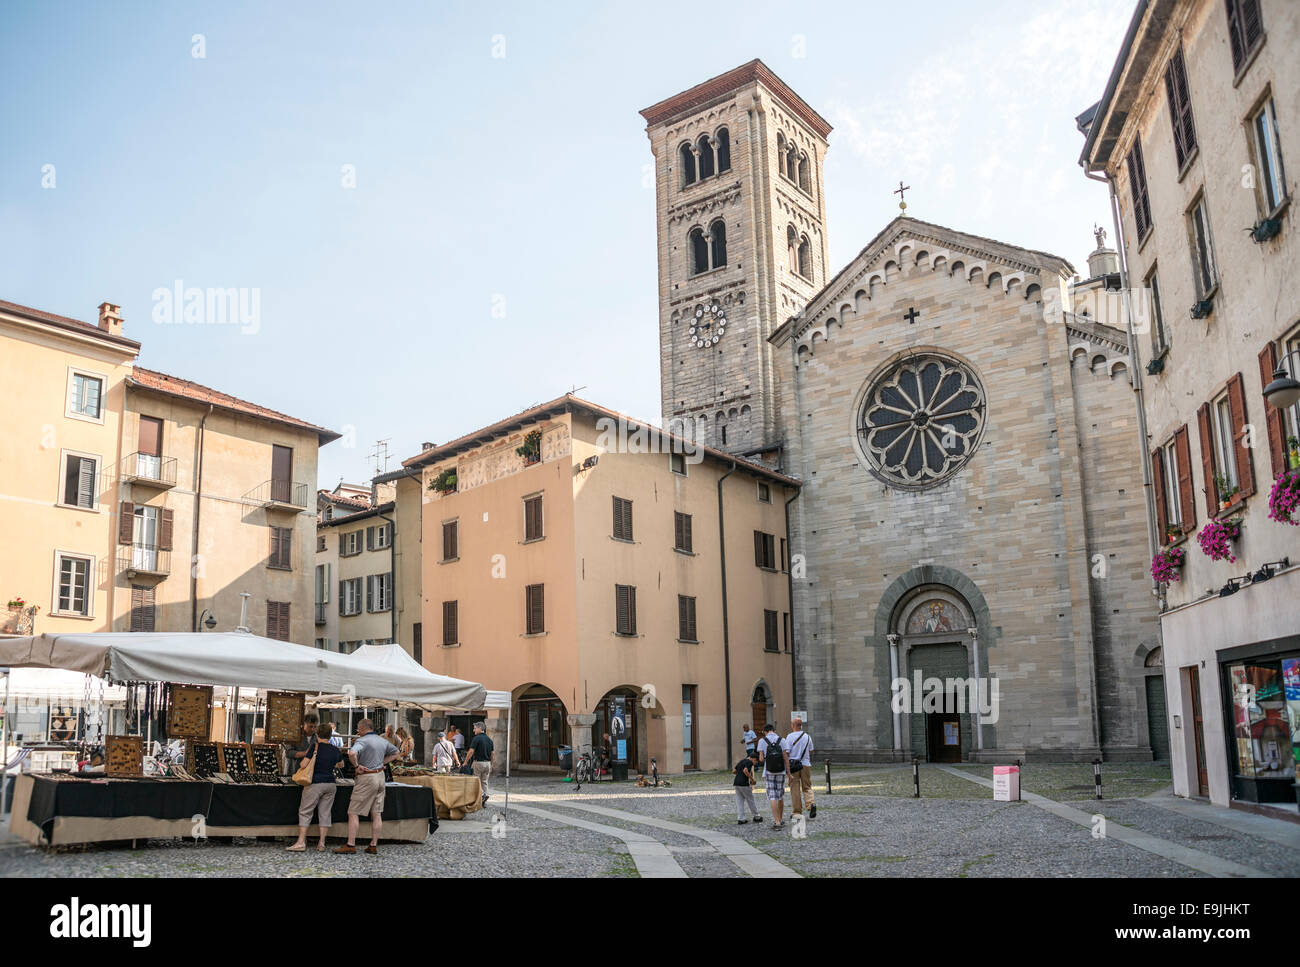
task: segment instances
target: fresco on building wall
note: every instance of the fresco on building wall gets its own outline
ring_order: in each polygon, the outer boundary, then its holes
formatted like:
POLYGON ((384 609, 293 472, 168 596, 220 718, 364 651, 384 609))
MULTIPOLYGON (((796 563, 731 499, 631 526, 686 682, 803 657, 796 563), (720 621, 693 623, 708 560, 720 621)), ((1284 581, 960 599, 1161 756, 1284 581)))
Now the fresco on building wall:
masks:
POLYGON ((910 615, 906 632, 908 634, 929 634, 962 630, 967 626, 965 618, 958 608, 947 602, 940 599, 934 599, 916 608, 910 615))

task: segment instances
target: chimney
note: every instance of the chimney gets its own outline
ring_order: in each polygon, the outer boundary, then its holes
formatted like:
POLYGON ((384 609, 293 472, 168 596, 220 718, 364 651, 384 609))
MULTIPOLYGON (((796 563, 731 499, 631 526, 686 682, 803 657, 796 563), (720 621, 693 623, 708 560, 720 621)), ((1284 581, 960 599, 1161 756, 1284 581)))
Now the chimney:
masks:
POLYGON ((116 336, 121 336, 123 320, 120 311, 120 306, 105 302, 98 305, 99 312, 98 327, 103 331, 116 336))
POLYGON ((435 443, 431 442, 423 442, 421 445, 423 451, 427 451, 432 449, 435 447, 435 443))

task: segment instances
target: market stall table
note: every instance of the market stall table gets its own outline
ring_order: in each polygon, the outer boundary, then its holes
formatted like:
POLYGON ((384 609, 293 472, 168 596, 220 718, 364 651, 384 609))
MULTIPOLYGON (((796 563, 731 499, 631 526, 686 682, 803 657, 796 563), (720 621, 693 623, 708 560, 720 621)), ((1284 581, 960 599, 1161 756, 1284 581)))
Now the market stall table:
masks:
MULTIPOLYGON (((214 837, 296 836, 301 786, 221 783, 172 779, 94 779, 27 774, 18 776, 9 830, 34 845, 62 845, 130 839, 203 836, 214 837)), ((423 786, 387 784, 381 839, 423 843, 436 823, 432 790, 423 786)), ((342 838, 347 836, 347 809, 353 786, 341 782, 336 792, 329 835, 342 838)), ((368 818, 361 819, 359 837, 370 837, 368 818)), ((308 835, 317 836, 319 828, 313 825, 308 835)))
POLYGON ((456 774, 408 774, 394 774, 394 782, 426 787, 432 791, 439 819, 461 820, 465 815, 481 810, 482 806, 480 781, 476 776, 456 774))

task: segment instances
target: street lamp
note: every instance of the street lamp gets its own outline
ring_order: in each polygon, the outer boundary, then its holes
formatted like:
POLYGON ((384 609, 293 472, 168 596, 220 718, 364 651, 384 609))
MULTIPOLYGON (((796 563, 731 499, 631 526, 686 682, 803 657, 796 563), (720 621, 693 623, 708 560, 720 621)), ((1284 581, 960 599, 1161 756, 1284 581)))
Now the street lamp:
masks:
POLYGON ((1278 409, 1284 409, 1297 403, 1300 399, 1300 383, 1287 372, 1285 362, 1293 355, 1300 354, 1300 349, 1290 351, 1284 355, 1273 375, 1273 381, 1264 388, 1263 395, 1267 403, 1278 409))
POLYGON ((195 630, 201 633, 202 627, 206 627, 209 631, 216 627, 217 622, 213 613, 208 609, 204 609, 200 616, 195 630))

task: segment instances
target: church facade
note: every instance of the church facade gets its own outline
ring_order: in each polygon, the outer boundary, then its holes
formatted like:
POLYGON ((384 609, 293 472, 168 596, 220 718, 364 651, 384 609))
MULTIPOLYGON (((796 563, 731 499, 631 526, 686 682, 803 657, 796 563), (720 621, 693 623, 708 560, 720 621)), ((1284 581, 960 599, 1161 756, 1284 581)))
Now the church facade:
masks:
POLYGON ((830 126, 760 62, 752 62, 643 111, 658 165, 661 368, 665 417, 693 418, 709 443, 774 464, 804 485, 789 505, 797 709, 806 710, 821 751, 839 760, 1003 761, 1027 755, 1055 759, 1151 759, 1153 726, 1146 714, 1145 671, 1157 645, 1157 628, 1145 571, 1145 505, 1125 333, 1075 308, 1074 268, 1058 257, 900 215, 836 274, 828 273, 822 164, 830 126))

